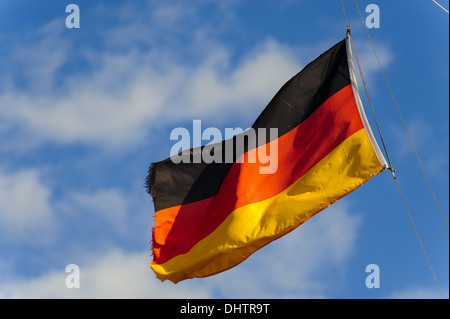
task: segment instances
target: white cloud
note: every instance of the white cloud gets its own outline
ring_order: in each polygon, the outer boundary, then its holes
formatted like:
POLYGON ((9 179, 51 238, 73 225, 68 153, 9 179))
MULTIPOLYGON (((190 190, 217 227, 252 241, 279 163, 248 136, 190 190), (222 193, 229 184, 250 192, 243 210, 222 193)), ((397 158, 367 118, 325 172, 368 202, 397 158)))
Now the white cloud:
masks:
POLYGON ((97 258, 89 258, 77 264, 80 269, 80 288, 74 288, 70 289, 66 287, 66 279, 69 274, 65 272, 65 268, 55 271, 34 279, 4 283, 0 288, 0 298, 7 298, 102 298, 207 298, 211 296, 205 290, 187 285, 182 286, 166 285, 156 279, 149 265, 149 253, 137 253, 129 254, 116 250, 97 258))
POLYGON ((133 85, 127 86, 121 91, 122 96, 118 97, 108 92, 101 82, 91 83, 93 89, 76 87, 68 96, 61 97, 51 96, 35 96, 31 94, 16 93, 6 94, 0 97, 0 103, 3 107, 4 116, 5 120, 11 120, 26 133, 26 138, 39 144, 46 141, 69 142, 80 142, 92 144, 112 146, 117 145, 123 145, 135 139, 141 139, 149 120, 155 115, 155 109, 161 107, 162 97, 158 90, 157 80, 151 83, 137 75, 133 81, 133 85))
MULTIPOLYGON (((407 128, 410 135, 417 150, 419 150, 425 146, 432 146, 434 139, 435 133, 435 129, 432 125, 421 119, 415 119, 406 123, 407 128)), ((413 154, 414 150, 403 126, 394 126, 390 126, 388 131, 392 136, 396 144, 394 149, 397 154, 402 157, 413 154)))
POLYGON ((62 37, 63 28, 60 26, 64 23, 60 20, 55 20, 30 33, 21 34, 9 41, 7 49, 9 53, 3 63, 2 77, 0 81, 0 84, 6 85, 9 90, 14 88, 13 83, 17 81, 26 84, 26 89, 30 92, 34 93, 52 90, 57 84, 56 72, 68 61, 71 48, 71 42, 66 38, 62 37))
MULTIPOLYGON (((437 287, 437 286, 433 287, 410 287, 400 291, 396 291, 390 294, 388 298, 391 299, 442 299, 442 297, 437 287)), ((446 295, 448 296, 448 292, 446 295)))
POLYGON ((188 105, 192 106, 189 111, 197 116, 222 116, 221 108, 226 107, 227 111, 240 109, 242 113, 253 111, 256 117, 258 113, 254 106, 262 107, 266 105, 284 83, 298 71, 299 64, 291 53, 293 49, 282 46, 273 39, 269 39, 255 50, 246 56, 241 63, 235 69, 225 70, 229 63, 229 52, 223 49, 215 52, 209 56, 208 60, 199 67, 194 70, 188 80, 185 88, 188 105))
POLYGON ((256 106, 264 106, 281 85, 299 70, 299 65, 289 47, 283 46, 270 39, 260 44, 235 65, 231 61, 231 49, 216 40, 210 26, 201 23, 190 5, 181 2, 170 5, 151 3, 151 9, 145 6, 155 19, 144 19, 144 14, 136 14, 136 6, 126 4, 119 23, 107 31, 101 30, 102 51, 80 43, 75 44, 75 40, 62 32, 61 20, 56 20, 22 37, 29 40, 27 44, 11 41, 9 52, 20 52, 7 57, 5 78, 11 79, 8 84, 2 83, 0 93, 0 130, 11 137, 0 146, 3 150, 25 149, 45 143, 82 143, 116 150, 144 141, 153 127, 199 117, 205 118, 210 117, 220 118, 234 110, 247 112, 256 106), (170 39, 172 34, 177 39, 188 33, 176 23, 186 18, 193 34, 188 43, 163 41, 156 31, 162 29, 166 30, 164 39, 170 39), (88 67, 82 72, 73 69, 72 59, 88 67), (158 19, 164 19, 168 25, 158 25, 158 19), (118 33, 122 41, 115 41, 118 33), (62 73, 67 66, 70 71, 62 73))
MULTIPOLYGON (((10 144, 23 146, 48 142, 70 143, 79 142, 117 149, 131 143, 143 141, 153 125, 159 126, 165 121, 183 120, 195 117, 220 117, 231 110, 266 102, 276 91, 297 69, 297 64, 281 46, 272 40, 265 43, 259 53, 246 58, 238 67, 226 70, 220 68, 224 65, 229 65, 229 54, 226 49, 214 50, 208 54, 208 59, 199 65, 164 65, 158 64, 159 53, 151 54, 156 59, 149 61, 146 53, 141 54, 129 53, 118 56, 111 56, 104 53, 92 59, 101 61, 100 68, 89 75, 71 80, 64 95, 57 94, 57 90, 44 95, 18 90, 0 95, 0 108, 2 112, 1 125, 8 128, 19 127, 21 144, 11 140, 10 144), (156 71, 161 68, 165 71, 156 71)), ((46 73, 40 76, 45 79, 50 75, 46 73)))
MULTIPOLYGON (((101 49, 80 43, 62 32, 61 20, 56 20, 23 37, 29 40, 25 46, 21 43, 12 41, 10 52, 19 52, 10 55, 4 64, 9 65, 5 78, 18 78, 26 83, 24 87, 10 83, 0 90, 0 130, 11 137, 0 146, 5 150, 21 148, 25 149, 45 143, 81 143, 117 150, 144 142, 154 128, 195 118, 210 119, 221 119, 238 115, 242 117, 251 114, 255 118, 282 85, 301 68, 302 49, 283 45, 271 38, 261 42, 235 62, 232 55, 233 49, 217 40, 218 30, 198 20, 198 8, 181 2, 166 4, 150 2, 142 7, 127 3, 119 15, 118 24, 93 36, 99 38, 101 49), (82 63, 86 69, 81 72, 73 69, 77 64, 72 64, 71 59, 82 63), (188 24, 188 29, 179 28, 180 20, 188 24), (71 71, 62 73, 65 66, 71 71), (148 13, 152 14, 152 19, 147 18, 148 13), (167 24, 159 23, 162 18, 167 24), (164 30, 164 38, 159 34, 164 30), (182 41, 186 36, 187 42, 182 41)), ((371 74, 378 67, 366 42, 358 46, 360 59, 366 73, 371 74)), ((391 61, 392 55, 387 47, 380 45, 378 50, 385 66, 391 61)), ((93 12, 99 14, 108 14, 107 10, 98 6, 93 12)), ((227 14, 227 9, 219 6, 217 10, 227 14)))
POLYGON ((0 170, 0 227, 2 237, 27 240, 35 243, 44 240, 49 234, 54 218, 50 202, 51 190, 41 182, 40 173, 36 170, 29 169, 20 171, 13 173, 5 173, 0 170))
POLYGON ((74 207, 78 207, 83 211, 88 211, 99 216, 118 229, 122 229, 126 227, 127 209, 127 204, 125 196, 119 189, 102 189, 97 191, 89 193, 76 193, 70 194, 69 202, 71 202, 74 207))

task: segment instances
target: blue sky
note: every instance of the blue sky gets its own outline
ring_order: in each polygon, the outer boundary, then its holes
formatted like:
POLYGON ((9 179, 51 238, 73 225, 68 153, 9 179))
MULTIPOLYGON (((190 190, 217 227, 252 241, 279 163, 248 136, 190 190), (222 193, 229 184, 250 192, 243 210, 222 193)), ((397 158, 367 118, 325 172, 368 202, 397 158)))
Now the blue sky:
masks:
MULTIPOLYGON (((154 211, 153 204, 143 187, 149 164, 167 157, 174 142, 169 139, 170 131, 177 127, 192 128, 192 120, 201 118, 203 127, 249 127, 271 98, 284 83, 318 55, 345 37, 346 28, 340 1, 269 0, 265 1, 240 0, 96 1, 23 0, 0 2, 0 298, 399 298, 441 298, 389 171, 384 172, 283 238, 263 248, 237 267, 209 278, 188 280, 176 285, 156 279, 148 264, 151 260, 149 244, 154 211), (81 26, 78 30, 65 28, 66 5, 76 3, 80 7, 81 26), (67 289, 65 268, 69 263, 80 266, 81 284, 80 289, 67 289), (365 284, 368 264, 378 264, 380 271, 380 288, 368 289, 365 284)), ((377 4, 380 9, 380 28, 369 30, 395 96, 414 141, 447 222, 449 207, 449 34, 448 15, 431 1, 358 1, 362 14, 369 3, 377 4)), ((353 1, 345 0, 346 11, 369 91, 392 162, 411 214, 445 297, 449 296, 449 238, 374 57, 353 1)), ((360 91, 370 122, 375 129, 366 98, 360 91)), ((448 9, 448 0, 441 3, 448 9)))

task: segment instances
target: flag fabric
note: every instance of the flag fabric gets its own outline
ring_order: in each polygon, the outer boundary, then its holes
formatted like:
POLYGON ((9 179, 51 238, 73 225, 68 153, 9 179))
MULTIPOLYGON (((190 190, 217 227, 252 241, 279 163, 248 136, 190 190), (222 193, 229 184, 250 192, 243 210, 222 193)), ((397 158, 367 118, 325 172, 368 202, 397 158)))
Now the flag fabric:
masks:
MULTIPOLYGON (((322 54, 286 83, 271 100, 252 126, 258 136, 260 129, 276 128, 279 132, 275 138, 267 133, 266 143, 245 143, 244 154, 233 154, 234 161, 175 163, 172 158, 152 164, 147 177, 148 191, 153 198, 155 209, 155 223, 152 234, 153 259, 151 267, 161 281, 168 279, 175 283, 185 279, 210 276, 236 266, 257 250, 293 230, 316 214, 354 190, 387 167, 386 162, 373 136, 362 106, 355 80, 349 36, 322 54), (257 160, 252 163, 236 159, 247 156, 261 148, 277 145, 277 169, 269 174, 261 174, 260 168, 268 164, 257 160)), ((204 146, 183 153, 191 156, 202 151, 204 146)), ((223 141, 218 147, 226 148, 223 141)))

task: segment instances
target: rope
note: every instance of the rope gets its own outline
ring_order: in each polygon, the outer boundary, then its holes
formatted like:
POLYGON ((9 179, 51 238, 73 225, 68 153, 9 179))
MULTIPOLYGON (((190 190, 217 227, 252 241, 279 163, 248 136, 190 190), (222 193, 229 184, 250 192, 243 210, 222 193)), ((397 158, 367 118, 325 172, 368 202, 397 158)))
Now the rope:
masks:
MULTIPOLYGON (((424 255, 434 279, 438 289, 443 299, 445 298, 440 287, 435 274, 425 250, 411 215, 407 206, 396 177, 392 168, 388 153, 383 140, 375 115, 368 93, 368 92, 359 62, 354 44, 351 37, 350 37, 355 57, 361 77, 365 90, 375 121, 383 146, 385 150, 387 159, 397 188, 411 223, 424 255)), ((375 55, 388 87, 395 104, 402 120, 402 122, 407 132, 414 149, 415 150, 412 140, 407 130, 399 109, 389 85, 387 79, 380 63, 372 42, 369 34, 363 20, 361 13, 357 4, 356 0, 354 0, 365 29, 373 49, 375 55)), ((426 175, 422 165, 421 165, 424 173, 426 177, 426 175)), ((342 0, 341 0, 341 4, 343 5, 342 0)), ((418 156, 416 151, 417 158, 418 156)), ((430 189, 431 187, 429 183, 430 189)))
POLYGON ((417 238, 419 242, 430 269, 432 273, 434 279, 443 300, 444 299, 445 299, 444 295, 440 287, 432 267, 421 240, 412 218, 401 191, 397 180, 395 176, 394 175, 394 180, 395 182, 400 195, 403 203, 407 212, 409 218, 414 229, 417 238))
POLYGON ((382 143, 383 149, 384 149, 389 166, 387 169, 391 170, 391 171, 395 178, 395 176, 394 172, 396 171, 392 168, 392 165, 390 159, 380 128, 377 120, 375 114, 373 106, 368 93, 367 87, 365 81, 356 51, 356 49, 351 36, 351 31, 350 26, 346 18, 345 10, 343 2, 343 0, 341 0, 341 3, 343 11, 344 18, 347 26, 347 34, 349 37, 351 42, 352 48, 352 50, 354 53, 358 68, 363 84, 365 91, 370 107, 376 126, 379 135, 382 143))
POLYGON ((368 92, 362 71, 353 41, 351 37, 350 38, 352 45, 352 47, 363 84, 366 94, 375 122, 376 126, 382 142, 383 147, 385 151, 389 167, 388 169, 391 170, 394 180, 405 208, 412 225, 417 238, 419 242, 430 269, 439 291, 443 299, 445 298, 443 294, 439 285, 433 269, 430 262, 423 245, 417 230, 410 213, 405 200, 399 186, 397 179, 395 175, 395 171, 392 167, 390 159, 380 130, 370 98, 368 92))
MULTIPOLYGON (((432 274, 438 289, 443 299, 445 298, 440 287, 435 274, 425 250, 407 205, 402 193, 393 169, 391 163, 384 140, 382 136, 368 92, 364 77, 362 71, 354 44, 351 35, 350 37, 352 47, 363 84, 365 91, 376 125, 387 159, 392 175, 404 206, 411 223, 424 255, 432 274)), ((363 19, 358 6, 356 0, 355 3, 362 21, 367 34, 372 46, 373 50, 390 92, 401 118, 404 126, 407 132, 406 126, 404 122, 387 80, 378 58, 372 42, 369 35, 363 19)), ((344 5, 342 0, 341 0, 344 16, 347 26, 347 33, 349 36, 349 26, 346 19, 344 5)), ((422 165, 421 165, 424 173, 426 177, 426 175, 422 165)), ((409 141, 413 144, 411 137, 409 141)), ((418 157, 417 152, 415 151, 417 157, 418 157)), ((448 226, 445 224, 447 228, 448 232, 448 226)), ((415 149, 414 144, 413 146, 414 150, 415 149)), ((433 195, 434 197, 434 193, 432 190, 433 195)), ((431 185, 429 184, 431 190, 431 185)), ((410 137, 409 132, 408 135, 410 137)), ((438 205, 439 211, 440 209, 438 205)))
POLYGON ((350 36, 352 47, 357 65, 362 81, 368 101, 376 126, 379 135, 382 143, 383 148, 385 152, 389 167, 387 169, 391 170, 392 174, 395 179, 395 173, 394 175, 395 170, 392 168, 392 164, 385 143, 377 120, 375 114, 374 110, 368 91, 363 74, 361 66, 359 62, 358 56, 356 50, 352 37, 350 36))
POLYGON ((444 7, 434 0, 432 0, 432 1, 445 11, 448 15, 449 13, 450 12, 446 9, 444 7))
POLYGON ((342 6, 344 19, 347 27, 348 27, 350 26, 347 20, 344 6, 343 1, 344 0, 341 0, 341 4, 342 6))
POLYGON ((375 56, 383 76, 387 86, 396 108, 399 115, 404 128, 406 132, 413 149, 416 157, 419 163, 424 176, 426 180, 440 214, 447 231, 449 234, 449 229, 448 227, 441 209, 439 205, 435 194, 432 187, 418 153, 414 144, 411 136, 408 130, 400 110, 394 96, 391 88, 389 84, 386 76, 379 59, 370 36, 359 8, 356 0, 354 0, 356 6, 363 25, 371 45, 375 56))

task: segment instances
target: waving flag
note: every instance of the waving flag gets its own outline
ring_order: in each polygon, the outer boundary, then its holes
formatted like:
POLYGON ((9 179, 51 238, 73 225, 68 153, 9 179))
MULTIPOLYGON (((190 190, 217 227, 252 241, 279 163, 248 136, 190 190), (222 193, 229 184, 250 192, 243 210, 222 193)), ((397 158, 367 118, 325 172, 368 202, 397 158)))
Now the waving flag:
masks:
MULTIPOLYGON (((151 266, 159 279, 164 280, 168 279, 175 283, 189 278, 210 276, 236 266, 260 248, 291 231, 325 208, 357 188, 369 179, 382 171, 387 165, 372 134, 363 110, 356 85, 351 55, 349 38, 338 43, 309 64, 285 84, 273 98, 252 126, 256 133, 257 144, 244 143, 243 154, 233 153, 233 162, 208 162, 203 159, 189 163, 176 161, 173 157, 151 165, 147 181, 148 190, 153 198, 155 207, 155 225, 153 229, 153 259, 151 266), (263 148, 269 149, 273 146, 277 151, 277 168, 269 173, 262 174, 260 169, 268 165, 259 160, 253 162, 242 160, 263 148), (277 136, 265 133, 266 142, 261 142, 260 135, 271 129, 277 129, 277 136)), ((182 153, 192 156, 203 151, 204 146, 182 153)), ((216 145, 216 150, 226 149, 225 141, 216 145)), ((238 141, 242 134, 233 140, 238 141)))

